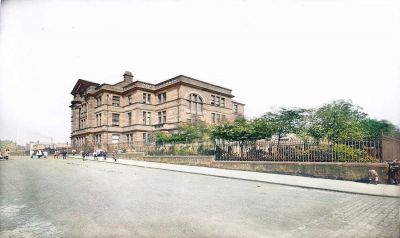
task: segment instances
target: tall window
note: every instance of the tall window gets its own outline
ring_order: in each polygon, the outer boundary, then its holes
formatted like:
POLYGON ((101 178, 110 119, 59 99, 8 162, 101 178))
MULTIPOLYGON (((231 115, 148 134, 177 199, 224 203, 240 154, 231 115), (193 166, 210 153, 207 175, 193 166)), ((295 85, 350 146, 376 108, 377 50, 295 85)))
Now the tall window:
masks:
POLYGON ((146 104, 151 104, 151 94, 147 93, 143 93, 143 103, 146 104))
POLYGON ((115 106, 120 106, 120 97, 118 96, 113 96, 112 99, 112 105, 115 106))
POLYGON ((126 134, 127 139, 127 143, 130 144, 134 143, 133 142, 133 134, 126 134))
POLYGON ((130 112, 127 113, 128 119, 128 125, 131 125, 132 123, 132 113, 130 112))
POLYGON ((211 105, 215 105, 215 96, 213 95, 211 95, 211 105))
POLYGON ((97 106, 103 105, 102 104, 102 96, 97 96, 99 97, 96 97, 97 106))
POLYGON ((151 125, 151 112, 147 112, 143 111, 143 124, 146 125, 151 125))
POLYGON ((158 122, 159 124, 163 124, 166 123, 166 111, 161 111, 159 112, 158 113, 158 122))
POLYGON ((101 134, 96 134, 94 138, 95 140, 95 144, 101 144, 101 134))
POLYGON ((151 142, 151 134, 149 133, 143 133, 143 142, 147 144, 151 142))
POLYGON ((128 95, 128 103, 129 105, 133 103, 133 100, 132 95, 128 95))
POLYGON ((234 113, 238 113, 238 104, 234 104, 234 105, 233 109, 234 113))
POLYGON ((102 117, 101 113, 97 113, 99 114, 96 114, 96 118, 97 126, 101 126, 101 115, 102 117))
POLYGON ((119 121, 120 123, 119 116, 121 115, 117 114, 114 114, 113 112, 112 117, 112 126, 119 126, 119 121))
POLYGON ((166 92, 164 92, 159 94, 158 95, 158 99, 159 103, 163 103, 166 102, 166 92))
POLYGON ((203 106, 203 100, 199 95, 195 94, 190 94, 189 97, 189 108, 191 113, 194 114, 202 114, 203 106))

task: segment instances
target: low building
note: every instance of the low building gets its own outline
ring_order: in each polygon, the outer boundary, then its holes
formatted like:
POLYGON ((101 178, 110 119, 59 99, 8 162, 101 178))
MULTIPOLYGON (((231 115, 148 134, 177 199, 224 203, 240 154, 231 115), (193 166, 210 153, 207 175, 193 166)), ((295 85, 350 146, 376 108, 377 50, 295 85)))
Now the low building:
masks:
POLYGON ((122 81, 112 85, 105 83, 101 84, 80 79, 77 82, 71 93, 74 97, 71 103, 71 147, 82 147, 88 145, 95 145, 98 149, 108 144, 128 143, 148 143, 152 133, 156 131, 172 131, 180 124, 201 121, 211 124, 216 124, 225 121, 232 121, 239 116, 244 116, 244 104, 234 101, 231 89, 229 89, 182 75, 177 76, 157 84, 153 84, 140 81, 133 81, 134 77, 131 72, 125 71, 122 81))

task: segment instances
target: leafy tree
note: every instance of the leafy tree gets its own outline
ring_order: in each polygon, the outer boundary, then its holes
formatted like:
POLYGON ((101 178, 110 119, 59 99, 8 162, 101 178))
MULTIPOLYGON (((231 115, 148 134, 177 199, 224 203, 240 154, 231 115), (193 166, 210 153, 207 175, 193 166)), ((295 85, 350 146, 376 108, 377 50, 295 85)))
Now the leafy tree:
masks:
POLYGON ((375 138, 383 135, 387 135, 395 137, 400 138, 400 130, 396 128, 396 126, 389 122, 385 120, 378 120, 366 118, 361 123, 364 133, 366 137, 373 137, 375 138))
POLYGON ((159 132, 155 133, 155 141, 159 143, 191 143, 197 141, 206 140, 209 136, 209 129, 207 125, 205 123, 201 122, 196 122, 198 123, 190 124, 183 124, 178 126, 176 130, 172 133, 163 132, 159 132))
POLYGON ((276 112, 268 112, 262 116, 260 120, 264 121, 266 129, 267 127, 271 134, 276 134, 278 137, 278 144, 282 137, 289 133, 299 133, 304 125, 304 119, 308 112, 308 110, 300 108, 295 108, 291 109, 287 108, 282 108, 276 112))
POLYGON ((362 108, 355 105, 350 101, 338 100, 331 103, 326 104, 315 110, 314 114, 310 117, 310 122, 307 129, 308 133, 313 137, 318 139, 322 138, 326 138, 335 141, 351 139, 361 139, 365 134, 361 122, 366 119, 366 114, 362 112, 362 108))
POLYGON ((247 120, 243 118, 239 118, 233 122, 227 122, 223 124, 214 126, 212 130, 212 137, 216 139, 222 139, 232 141, 244 141, 249 140, 254 138, 254 130, 250 122, 250 121, 247 120))

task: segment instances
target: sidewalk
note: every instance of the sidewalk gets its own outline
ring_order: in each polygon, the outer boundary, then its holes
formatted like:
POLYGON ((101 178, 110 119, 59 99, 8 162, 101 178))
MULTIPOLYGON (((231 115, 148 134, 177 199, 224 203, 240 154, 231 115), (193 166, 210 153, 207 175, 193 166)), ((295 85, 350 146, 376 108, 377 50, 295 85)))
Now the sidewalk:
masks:
MULTIPOLYGON (((133 166, 156 169, 204 175, 220 177, 253 181, 299 187, 332 191, 349 193, 369 195, 391 197, 400 197, 400 186, 383 184, 373 185, 349 181, 326 179, 297 176, 276 174, 255 172, 244 171, 192 166, 161 163, 121 159, 118 159, 117 164, 129 165, 133 166)), ((108 158, 105 162, 101 157, 97 162, 114 163, 112 158, 108 158)), ((68 156, 71 158, 82 159, 82 156, 68 156)), ((92 157, 86 157, 87 160, 94 161, 92 157)))

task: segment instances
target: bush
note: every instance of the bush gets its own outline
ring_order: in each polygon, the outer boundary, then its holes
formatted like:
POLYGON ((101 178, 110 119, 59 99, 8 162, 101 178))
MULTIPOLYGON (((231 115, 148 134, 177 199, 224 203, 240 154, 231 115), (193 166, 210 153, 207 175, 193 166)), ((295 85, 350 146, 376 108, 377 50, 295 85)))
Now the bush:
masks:
POLYGON ((380 162, 376 158, 369 155, 367 151, 360 149, 353 148, 346 145, 341 144, 337 145, 322 145, 310 147, 309 149, 300 152, 301 158, 305 161, 314 161, 318 162, 318 161, 322 162, 326 161, 341 162, 380 162))

